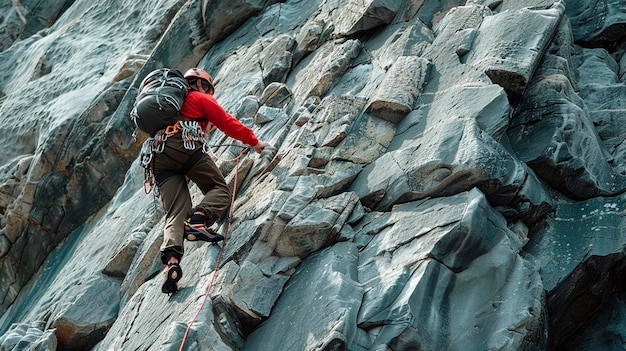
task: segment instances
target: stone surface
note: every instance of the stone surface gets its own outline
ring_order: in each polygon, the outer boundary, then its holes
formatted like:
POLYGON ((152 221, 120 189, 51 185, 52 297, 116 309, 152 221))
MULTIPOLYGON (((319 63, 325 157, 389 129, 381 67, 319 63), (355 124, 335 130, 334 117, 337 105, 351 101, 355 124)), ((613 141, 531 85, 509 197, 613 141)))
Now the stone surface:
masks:
POLYGON ((321 251, 304 260, 283 290, 283 295, 273 310, 272 316, 249 336, 242 350, 277 349, 327 350, 347 348, 353 341, 357 328, 357 313, 363 293, 357 279, 357 262, 358 250, 354 244, 345 242, 321 251), (324 306, 323 310, 319 308, 320 304, 324 306))
POLYGON ((391 23, 400 7, 401 3, 391 0, 349 0, 339 8, 339 12, 335 20, 335 27, 336 35, 341 36, 349 36, 359 32, 375 28, 382 25, 391 23))
POLYGON ((400 56, 395 62, 386 75, 367 108, 366 112, 371 115, 393 122, 399 122, 411 111, 416 107, 416 103, 425 81, 427 80, 429 65, 428 61, 420 57, 400 56))
POLYGON ((365 293, 358 321, 360 327, 368 331, 372 344, 368 349, 389 345, 392 350, 423 346, 434 349, 465 350, 468 344, 474 349, 525 349, 531 345, 540 350, 547 342, 547 335, 541 331, 546 321, 542 282, 530 263, 521 258, 519 254, 524 242, 521 237, 509 230, 504 219, 488 205, 483 195, 477 190, 445 198, 397 206, 392 213, 384 215, 357 231, 357 235, 381 228, 362 250, 359 259, 359 280, 364 284, 365 293), (432 305, 445 306, 446 313, 433 312, 432 305), (501 316, 500 320, 479 317, 494 314, 501 316))
POLYGON ((567 13, 572 22, 573 26, 572 32, 575 40, 591 44, 606 44, 616 41, 623 37, 624 30, 626 23, 626 15, 623 10, 623 2, 616 0, 595 1, 589 2, 578 0, 566 1, 567 7, 567 13))
MULTIPOLYGON (((626 145, 623 119, 625 62, 623 2, 619 1, 485 0, 403 1, 365 0, 155 1, 18 1, 0 4, 0 194, 0 350, 222 350, 291 349, 314 350, 621 350, 624 336, 624 206, 626 145), (273 145, 260 154, 247 152, 235 163, 244 146, 215 130, 209 140, 217 164, 236 193, 231 211, 213 226, 227 238, 222 245, 186 241, 179 292, 169 297, 161 293, 163 269, 159 256, 164 216, 157 197, 145 195, 138 151, 146 135, 135 132, 128 116, 140 81, 149 71, 164 66, 184 70, 198 65, 211 73, 216 85, 215 96, 225 109, 273 145)), ((203 195, 192 185, 194 203, 203 195)))
POLYGON ((477 29, 471 49, 464 61, 480 70, 485 72, 493 83, 500 85, 512 95, 521 96, 540 61, 539 59, 546 50, 561 18, 565 9, 561 4, 557 4, 553 8, 542 10, 524 8, 516 11, 506 11, 496 15, 486 17, 477 29), (482 48, 489 47, 488 51, 482 48))
MULTIPOLYGON (((543 64, 534 77, 516 110, 508 134, 513 148, 520 159, 528 164, 549 184, 571 198, 586 199, 600 195, 614 195, 623 192, 626 187, 624 176, 613 168, 612 158, 602 142, 592 120, 585 101, 581 97, 591 95, 587 93, 578 94, 575 90, 573 74, 565 63, 570 56, 571 39, 568 26, 563 25, 555 38, 551 52, 545 56, 543 64), (557 172, 560 177, 552 177, 557 172)), ((584 63, 578 77, 584 79, 586 69, 584 63)), ((593 107, 595 98, 589 98, 590 103, 593 107)), ((595 69, 594 72, 607 72, 595 69)), ((609 80, 605 84, 612 84, 609 80)))

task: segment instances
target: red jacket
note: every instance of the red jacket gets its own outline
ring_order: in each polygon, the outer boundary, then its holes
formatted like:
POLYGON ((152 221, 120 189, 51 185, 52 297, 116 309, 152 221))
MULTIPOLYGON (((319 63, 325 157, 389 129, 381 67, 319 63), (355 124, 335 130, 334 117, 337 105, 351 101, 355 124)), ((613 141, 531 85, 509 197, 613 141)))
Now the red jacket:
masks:
POLYGON ((234 117, 226 112, 212 95, 203 93, 196 91, 190 91, 185 99, 180 112, 181 117, 186 120, 197 120, 201 128, 204 130, 210 122, 227 135, 244 143, 253 146, 259 142, 253 131, 244 125, 234 117))

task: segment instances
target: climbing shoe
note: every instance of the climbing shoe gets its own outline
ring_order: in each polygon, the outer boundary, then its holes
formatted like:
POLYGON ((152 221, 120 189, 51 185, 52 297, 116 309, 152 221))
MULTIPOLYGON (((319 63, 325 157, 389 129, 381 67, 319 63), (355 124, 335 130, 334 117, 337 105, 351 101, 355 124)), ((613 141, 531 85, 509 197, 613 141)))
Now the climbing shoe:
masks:
POLYGON ((182 277, 182 269, 178 263, 168 263, 167 268, 165 272, 165 280, 162 286, 162 292, 166 294, 172 294, 178 291, 178 282, 182 277))
POLYGON ((211 229, 205 227, 203 223, 190 223, 186 220, 184 223, 184 238, 189 241, 203 241, 215 243, 223 240, 225 238, 223 236, 215 232, 211 229))

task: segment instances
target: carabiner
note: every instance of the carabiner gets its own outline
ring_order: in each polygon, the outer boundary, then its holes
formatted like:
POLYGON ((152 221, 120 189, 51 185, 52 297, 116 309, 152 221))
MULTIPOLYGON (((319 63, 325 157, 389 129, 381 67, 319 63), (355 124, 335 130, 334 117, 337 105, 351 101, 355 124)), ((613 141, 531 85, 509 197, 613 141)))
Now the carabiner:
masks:
POLYGON ((145 180, 144 183, 144 190, 145 194, 150 194, 152 191, 154 187, 154 185, 152 181, 150 180, 145 180))
POLYGON ((167 137, 170 137, 177 133, 178 133, 178 123, 180 122, 176 122, 175 124, 167 126, 165 130, 165 133, 167 137))

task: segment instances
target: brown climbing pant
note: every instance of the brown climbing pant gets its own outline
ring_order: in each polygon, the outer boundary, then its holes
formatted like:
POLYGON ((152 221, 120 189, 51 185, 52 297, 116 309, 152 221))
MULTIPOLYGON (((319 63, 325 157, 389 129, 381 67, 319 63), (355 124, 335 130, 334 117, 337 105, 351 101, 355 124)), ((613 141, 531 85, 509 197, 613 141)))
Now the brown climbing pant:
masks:
POLYGON ((176 257, 180 260, 184 252, 183 240, 184 234, 184 220, 188 219, 196 211, 203 211, 206 217, 206 225, 210 226, 222 216, 230 203, 231 191, 219 169, 211 158, 202 151, 202 142, 196 142, 196 147, 192 150, 185 149, 180 132, 167 139, 163 153, 155 153, 152 165, 153 171, 160 194, 162 204, 166 214, 163 242, 161 246, 161 258, 164 264, 170 256, 176 257), (188 186, 188 179, 194 182, 205 196, 197 206, 193 207, 188 186))

